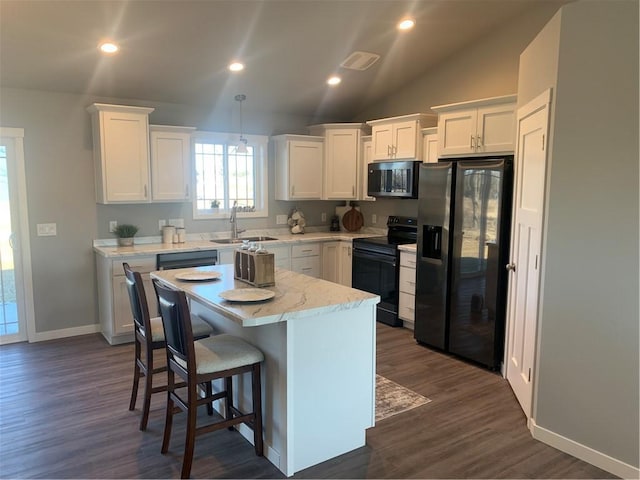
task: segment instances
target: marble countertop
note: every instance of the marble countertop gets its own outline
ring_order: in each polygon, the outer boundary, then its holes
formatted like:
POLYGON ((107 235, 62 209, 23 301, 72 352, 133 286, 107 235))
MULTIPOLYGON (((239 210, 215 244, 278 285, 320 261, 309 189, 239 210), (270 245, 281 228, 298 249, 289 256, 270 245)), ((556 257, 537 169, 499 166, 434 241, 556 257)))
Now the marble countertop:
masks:
MULTIPOLYGON (((125 257, 141 255, 152 255, 164 253, 183 252, 193 251, 234 249, 238 248, 239 244, 224 244, 215 242, 215 238, 227 238, 229 235, 203 234, 189 234, 185 243, 165 244, 161 242, 161 237, 150 237, 136 238, 133 246, 124 247, 118 246, 115 239, 103 240, 95 240, 93 244, 94 252, 104 257, 125 257)), ((263 236, 270 236, 278 240, 261 242, 267 249, 271 246, 319 241, 351 241, 355 238, 361 238, 382 235, 386 235, 386 230, 378 229, 368 229, 357 233, 320 231, 293 235, 287 230, 283 231, 255 232, 244 232, 240 237, 263 236)))
POLYGON ((188 296, 217 312, 245 327, 249 327, 296 320, 302 318, 319 315, 334 311, 345 310, 379 303, 381 297, 377 295, 283 269, 275 269, 275 286, 263 288, 275 292, 274 298, 265 301, 248 303, 229 302, 218 295, 223 291, 240 288, 254 288, 249 284, 235 279, 233 265, 218 265, 212 266, 151 272, 152 278, 156 278, 171 286, 185 291, 188 296), (175 275, 194 271, 213 271, 221 273, 221 277, 217 280, 200 282, 178 280, 175 275))

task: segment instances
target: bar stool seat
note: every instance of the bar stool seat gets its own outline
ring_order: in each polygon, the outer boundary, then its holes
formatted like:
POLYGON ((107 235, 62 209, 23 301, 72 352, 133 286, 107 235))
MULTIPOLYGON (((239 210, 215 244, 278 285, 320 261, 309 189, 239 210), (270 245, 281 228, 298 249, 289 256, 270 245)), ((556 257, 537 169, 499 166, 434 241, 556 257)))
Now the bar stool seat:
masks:
POLYGON ((195 444, 195 436, 243 423, 253 430, 254 452, 259 456, 263 455, 261 388, 261 363, 264 359, 263 352, 242 339, 228 334, 222 334, 195 341, 190 320, 190 315, 185 293, 154 280, 166 341, 167 365, 167 401, 165 426, 161 453, 167 453, 170 441, 174 413, 184 411, 187 415, 187 425, 181 477, 188 478, 190 474, 195 444), (234 405, 233 377, 251 373, 251 412, 242 412, 238 405, 234 405), (203 405, 209 406, 217 399, 224 399, 224 419, 197 427, 197 407, 203 405), (210 384, 214 379, 224 379, 224 391, 213 393, 209 387, 204 397, 199 396, 197 386, 201 384, 210 384), (179 391, 175 378, 176 374, 186 383, 186 392, 179 391))
MULTIPOLYGON (((210 336, 212 333, 212 327, 206 322, 196 315, 191 315, 191 320, 193 331, 194 339, 201 339, 210 336)), ((161 317, 154 317, 150 319, 151 333, 151 342, 164 342, 164 332, 161 317)), ((142 335, 146 335, 145 331, 142 335)), ((163 344, 162 348, 164 348, 163 344)))

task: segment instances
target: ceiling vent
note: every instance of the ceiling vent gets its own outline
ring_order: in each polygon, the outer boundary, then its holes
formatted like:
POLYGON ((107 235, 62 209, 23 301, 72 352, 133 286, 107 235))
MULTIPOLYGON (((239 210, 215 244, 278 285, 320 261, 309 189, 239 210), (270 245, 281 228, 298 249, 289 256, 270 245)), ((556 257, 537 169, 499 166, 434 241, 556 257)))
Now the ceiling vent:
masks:
POLYGON ((381 56, 373 53, 359 51, 355 51, 346 58, 340 65, 340 66, 344 68, 356 70, 363 71, 367 69, 373 65, 381 56))

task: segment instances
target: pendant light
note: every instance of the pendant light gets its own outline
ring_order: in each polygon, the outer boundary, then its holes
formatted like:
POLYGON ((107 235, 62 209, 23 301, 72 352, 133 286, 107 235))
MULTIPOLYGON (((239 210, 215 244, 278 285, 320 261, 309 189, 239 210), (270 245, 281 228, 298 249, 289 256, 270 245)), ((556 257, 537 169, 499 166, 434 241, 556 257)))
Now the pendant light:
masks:
POLYGON ((236 153, 247 153, 247 140, 243 136, 242 110, 242 102, 247 99, 245 94, 239 94, 234 97, 237 102, 239 102, 240 133, 239 142, 236 148, 236 153))

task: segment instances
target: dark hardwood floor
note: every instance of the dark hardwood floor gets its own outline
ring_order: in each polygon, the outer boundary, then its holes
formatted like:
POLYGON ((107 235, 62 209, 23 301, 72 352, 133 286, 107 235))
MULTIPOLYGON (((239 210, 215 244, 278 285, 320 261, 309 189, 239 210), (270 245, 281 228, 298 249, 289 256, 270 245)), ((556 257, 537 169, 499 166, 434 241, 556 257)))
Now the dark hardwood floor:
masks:
MULTIPOLYGON (((184 418, 175 418, 171 448, 167 455, 160 454, 165 395, 153 396, 147 432, 138 431, 140 410, 128 411, 132 372, 133 345, 109 346, 99 334, 31 344, 15 344, 0 347, 0 478, 179 478, 184 434, 184 418)), ((412 410, 383 420, 367 433, 367 446, 298 473, 294 478, 615 478, 610 474, 532 439, 525 425, 525 419, 506 381, 496 374, 417 345, 410 331, 378 325, 378 373, 430 398, 432 402, 412 410)), ((256 457, 250 444, 237 433, 224 430, 197 438, 192 478, 285 478, 266 458, 256 457)))

